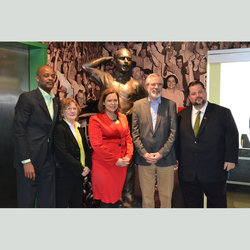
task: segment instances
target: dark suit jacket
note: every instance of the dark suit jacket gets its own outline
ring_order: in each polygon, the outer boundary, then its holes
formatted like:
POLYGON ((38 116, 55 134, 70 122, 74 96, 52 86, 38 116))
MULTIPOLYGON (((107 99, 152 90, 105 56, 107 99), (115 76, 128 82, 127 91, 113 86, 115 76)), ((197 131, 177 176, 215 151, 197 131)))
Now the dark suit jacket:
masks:
POLYGON ((177 125, 176 112, 176 105, 174 102, 162 97, 161 100, 161 104, 159 104, 156 123, 154 131, 153 129, 152 118, 150 110, 150 105, 147 97, 134 102, 132 118, 132 132, 134 144, 136 151, 135 158, 135 162, 138 164, 147 166, 150 163, 147 163, 143 156, 146 153, 153 153, 158 152, 162 154, 163 158, 159 160, 156 164, 158 166, 168 166, 175 165, 176 161, 175 150, 173 146, 175 141, 177 125))
POLYGON ((19 98, 15 108, 14 127, 14 134, 15 152, 14 167, 16 168, 24 166, 21 162, 23 160, 30 159, 34 166, 36 173, 40 171, 42 168, 47 167, 52 163, 52 137, 54 126, 58 117, 59 101, 56 97, 53 99, 54 115, 53 121, 51 118, 47 107, 44 99, 39 89, 37 89, 30 92, 22 93, 19 98))
MULTIPOLYGON (((56 160, 57 164, 56 163, 57 167, 62 168, 69 171, 77 176, 81 175, 83 168, 80 161, 80 149, 76 140, 69 126, 65 121, 60 121, 57 125, 54 132, 54 144, 56 160)), ((82 137, 82 141, 85 153, 85 165, 92 169, 91 153, 86 140, 85 135, 83 128, 79 128, 79 131, 82 137)))
POLYGON ((191 122, 191 117, 192 107, 188 107, 178 113, 178 128, 177 151, 177 158, 179 162, 179 176, 180 180, 189 181, 193 181, 196 177, 203 182, 212 182, 225 181, 227 177, 228 172, 223 169, 224 165, 224 162, 230 162, 237 163, 238 159, 238 131, 230 110, 215 104, 208 103, 197 137, 195 138, 191 122))

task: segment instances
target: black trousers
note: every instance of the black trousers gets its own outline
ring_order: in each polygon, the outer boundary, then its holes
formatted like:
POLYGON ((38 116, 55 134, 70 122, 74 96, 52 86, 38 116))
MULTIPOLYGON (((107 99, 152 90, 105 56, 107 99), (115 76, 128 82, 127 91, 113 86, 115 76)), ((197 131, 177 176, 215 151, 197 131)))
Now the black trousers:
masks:
POLYGON ((207 199, 207 207, 210 208, 226 208, 227 206, 226 191, 226 181, 217 182, 209 183, 200 182, 199 180, 195 179, 194 181, 190 182, 188 182, 180 180, 180 183, 182 191, 185 204, 186 208, 203 208, 204 200, 204 194, 206 195, 207 199))
POLYGON ((55 168, 53 163, 50 164, 46 164, 48 165, 42 169, 39 173, 36 173, 36 177, 34 181, 30 179, 27 179, 24 175, 24 171, 22 166, 16 170, 17 186, 17 206, 20 208, 34 208, 35 204, 35 200, 37 200, 36 206, 39 208, 55 208, 55 168))
POLYGON ((79 176, 74 175, 72 171, 66 170, 62 168, 56 168, 56 207, 59 208, 82 208, 83 206, 83 176, 79 175, 79 176))

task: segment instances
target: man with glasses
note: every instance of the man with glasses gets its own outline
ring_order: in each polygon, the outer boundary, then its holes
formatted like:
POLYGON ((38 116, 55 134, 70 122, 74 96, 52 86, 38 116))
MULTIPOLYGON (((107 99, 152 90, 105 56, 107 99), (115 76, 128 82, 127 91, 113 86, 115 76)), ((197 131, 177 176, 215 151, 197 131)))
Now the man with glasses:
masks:
POLYGON ((161 97, 161 93, 163 85, 163 79, 157 74, 153 73, 148 76, 145 81, 146 88, 148 92, 148 97, 135 102, 132 118, 132 132, 134 144, 136 150, 135 161, 138 165, 139 180, 142 193, 142 208, 154 208, 155 206, 154 198, 155 188, 155 177, 157 174, 157 184, 161 206, 161 208, 170 208, 174 182, 174 167, 176 164, 174 145, 176 134, 176 104, 172 101, 161 97))
POLYGON ((58 117, 59 101, 51 91, 54 85, 57 76, 51 67, 45 65, 38 68, 36 76, 36 80, 39 84, 37 89, 26 93, 22 93, 19 98, 15 108, 14 127, 15 151, 14 167, 16 168, 17 178, 17 206, 23 208, 32 208, 37 200, 37 207, 46 208, 55 207, 55 169, 51 146, 51 140, 54 126, 58 117))

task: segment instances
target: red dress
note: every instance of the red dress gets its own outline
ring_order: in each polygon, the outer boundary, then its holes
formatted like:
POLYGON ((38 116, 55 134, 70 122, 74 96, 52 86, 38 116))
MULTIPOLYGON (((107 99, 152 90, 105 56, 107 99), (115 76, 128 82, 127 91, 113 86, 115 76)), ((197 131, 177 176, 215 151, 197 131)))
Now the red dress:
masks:
POLYGON ((121 198, 123 186, 126 178, 127 167, 120 167, 115 165, 118 159, 127 156, 131 160, 133 153, 133 145, 127 119, 124 114, 118 113, 118 118, 120 122, 116 124, 112 122, 106 113, 98 113, 90 118, 89 125, 89 137, 91 145, 93 149, 92 156, 92 165, 91 176, 94 199, 100 200, 106 203, 115 203, 121 198))

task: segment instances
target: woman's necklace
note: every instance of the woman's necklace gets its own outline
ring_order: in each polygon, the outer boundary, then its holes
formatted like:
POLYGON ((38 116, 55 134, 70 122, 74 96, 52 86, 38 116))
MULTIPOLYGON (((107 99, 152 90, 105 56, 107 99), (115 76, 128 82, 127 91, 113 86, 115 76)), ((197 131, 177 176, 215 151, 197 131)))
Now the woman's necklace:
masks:
POLYGON ((117 120, 117 116, 116 113, 114 118, 110 118, 112 122, 116 122, 117 120))
POLYGON ((107 114, 111 121, 115 123, 117 120, 117 115, 115 112, 113 116, 113 113, 112 115, 107 113, 107 114))

